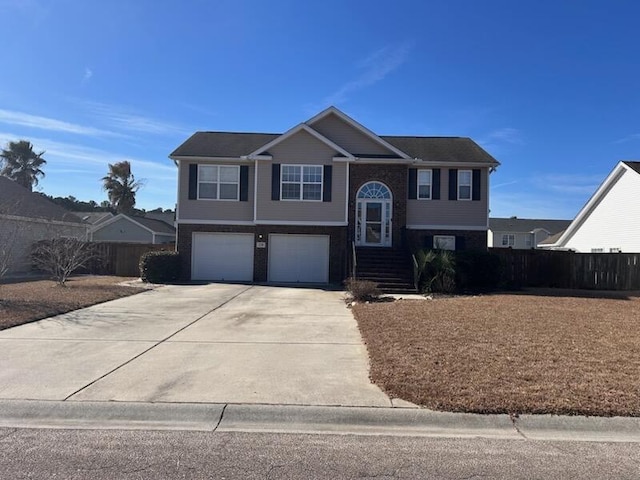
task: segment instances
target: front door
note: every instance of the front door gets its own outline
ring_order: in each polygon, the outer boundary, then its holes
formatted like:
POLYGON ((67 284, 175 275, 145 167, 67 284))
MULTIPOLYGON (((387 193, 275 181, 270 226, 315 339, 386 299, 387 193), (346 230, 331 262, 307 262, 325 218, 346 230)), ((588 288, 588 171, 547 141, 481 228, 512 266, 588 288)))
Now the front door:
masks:
POLYGON ((391 246, 391 202, 387 200, 358 200, 356 216, 356 241, 357 245, 364 246, 391 246))
POLYGON ((356 206, 355 243, 359 246, 367 246, 390 247, 392 243, 392 196, 390 191, 387 186, 380 182, 376 181, 365 183, 358 191, 356 197, 356 206))

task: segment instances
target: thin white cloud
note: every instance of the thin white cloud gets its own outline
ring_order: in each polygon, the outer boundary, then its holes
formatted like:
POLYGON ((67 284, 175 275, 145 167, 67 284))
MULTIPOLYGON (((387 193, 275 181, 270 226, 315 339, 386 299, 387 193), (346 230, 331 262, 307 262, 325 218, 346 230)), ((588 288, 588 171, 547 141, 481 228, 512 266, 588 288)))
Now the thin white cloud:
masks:
POLYGON ((636 134, 631 134, 619 139, 614 141, 613 143, 616 144, 620 144, 629 142, 633 141, 637 141, 640 140, 640 133, 634 133, 636 134))
POLYGON ((519 181, 517 180, 512 180, 514 181, 505 182, 497 184, 492 184, 491 187, 492 190, 501 188, 515 184, 519 183, 519 181))
POLYGON ((581 196, 593 194, 602 182, 606 175, 565 174, 564 174, 546 174, 534 176, 531 181, 534 186, 538 189, 560 193, 567 195, 577 195, 581 196))
POLYGON ((506 127, 508 128, 502 128, 489 133, 488 137, 489 139, 503 142, 513 144, 523 144, 522 134, 517 128, 506 127))
POLYGON ((0 109, 0 123, 11 125, 33 128, 44 130, 90 136, 116 136, 119 135, 109 131, 87 126, 80 125, 47 117, 33 115, 22 112, 0 109))
POLYGON ((90 68, 86 67, 85 68, 83 78, 83 82, 86 82, 90 80, 93 76, 93 72, 90 68))
POLYGON ((490 217, 507 217, 516 216, 522 218, 555 219, 572 219, 583 205, 583 199, 573 198, 567 198, 561 195, 552 195, 546 194, 542 196, 540 192, 531 190, 530 192, 508 192, 502 191, 496 192, 491 194, 490 217))
POLYGON ((344 102, 349 96, 357 91, 375 84, 381 81, 400 66, 407 61, 412 46, 409 42, 399 45, 389 45, 378 50, 356 64, 356 66, 361 72, 358 77, 344 84, 334 92, 325 98, 323 101, 325 105, 332 105, 344 102))
POLYGON ((129 132, 133 131, 159 135, 172 134, 186 134, 190 132, 183 127, 175 124, 154 119, 144 116, 132 111, 128 108, 96 102, 83 102, 95 116, 110 127, 129 132))

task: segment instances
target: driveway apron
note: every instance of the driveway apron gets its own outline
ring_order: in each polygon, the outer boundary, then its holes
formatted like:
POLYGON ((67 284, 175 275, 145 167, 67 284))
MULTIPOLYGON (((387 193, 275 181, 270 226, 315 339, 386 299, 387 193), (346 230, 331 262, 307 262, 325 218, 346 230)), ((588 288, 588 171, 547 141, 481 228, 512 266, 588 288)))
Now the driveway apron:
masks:
POLYGON ((342 293, 309 288, 212 284, 197 286, 169 286, 0 332, 0 398, 89 401, 186 402, 372 406, 391 406, 390 400, 380 389, 369 382, 367 355, 352 314, 345 306, 342 293))

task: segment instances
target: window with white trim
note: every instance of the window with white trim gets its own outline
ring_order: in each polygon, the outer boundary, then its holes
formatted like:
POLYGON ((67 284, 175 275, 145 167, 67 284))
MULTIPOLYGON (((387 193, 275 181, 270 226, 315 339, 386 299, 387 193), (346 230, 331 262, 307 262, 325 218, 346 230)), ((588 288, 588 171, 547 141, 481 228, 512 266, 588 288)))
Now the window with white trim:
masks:
POLYGON ((458 170, 458 200, 471 200, 472 196, 472 170, 458 170))
POLYGON ((591 248, 591 253, 604 253, 604 249, 602 248, 591 248))
POLYGON ((323 166, 319 165, 281 165, 281 200, 289 200, 322 201, 323 181, 323 166))
POLYGON ((432 169, 420 169, 417 173, 417 199, 432 199, 432 169))
POLYGON ((621 253, 621 248, 619 247, 611 247, 610 249, 609 247, 609 252, 612 253, 621 253))
POLYGON ((515 234, 503 234, 502 236, 502 240, 501 245, 507 247, 511 247, 515 246, 515 234))
POLYGON ((451 235, 452 236, 446 235, 434 235, 433 240, 433 245, 435 249, 455 251, 455 236, 451 235))
POLYGON ((219 200, 239 200, 240 166, 210 165, 198 165, 198 199, 219 200))

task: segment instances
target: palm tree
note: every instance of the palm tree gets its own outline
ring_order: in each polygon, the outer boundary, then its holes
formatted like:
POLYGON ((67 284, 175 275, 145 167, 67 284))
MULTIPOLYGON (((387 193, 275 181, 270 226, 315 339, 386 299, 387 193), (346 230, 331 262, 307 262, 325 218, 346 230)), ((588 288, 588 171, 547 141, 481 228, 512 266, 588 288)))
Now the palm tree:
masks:
POLYGON ((44 177, 45 175, 41 168, 47 162, 41 156, 46 152, 34 153, 33 146, 28 140, 20 140, 16 142, 8 142, 7 148, 2 150, 0 157, 4 160, 0 174, 9 178, 26 188, 32 191, 34 185, 38 185, 39 177, 44 177))
POLYGON ((109 164, 109 171, 108 175, 102 178, 103 184, 103 189, 107 192, 110 203, 117 213, 131 213, 135 204, 135 195, 138 190, 143 184, 141 181, 136 181, 134 176, 131 172, 130 161, 122 161, 114 164, 109 164))

